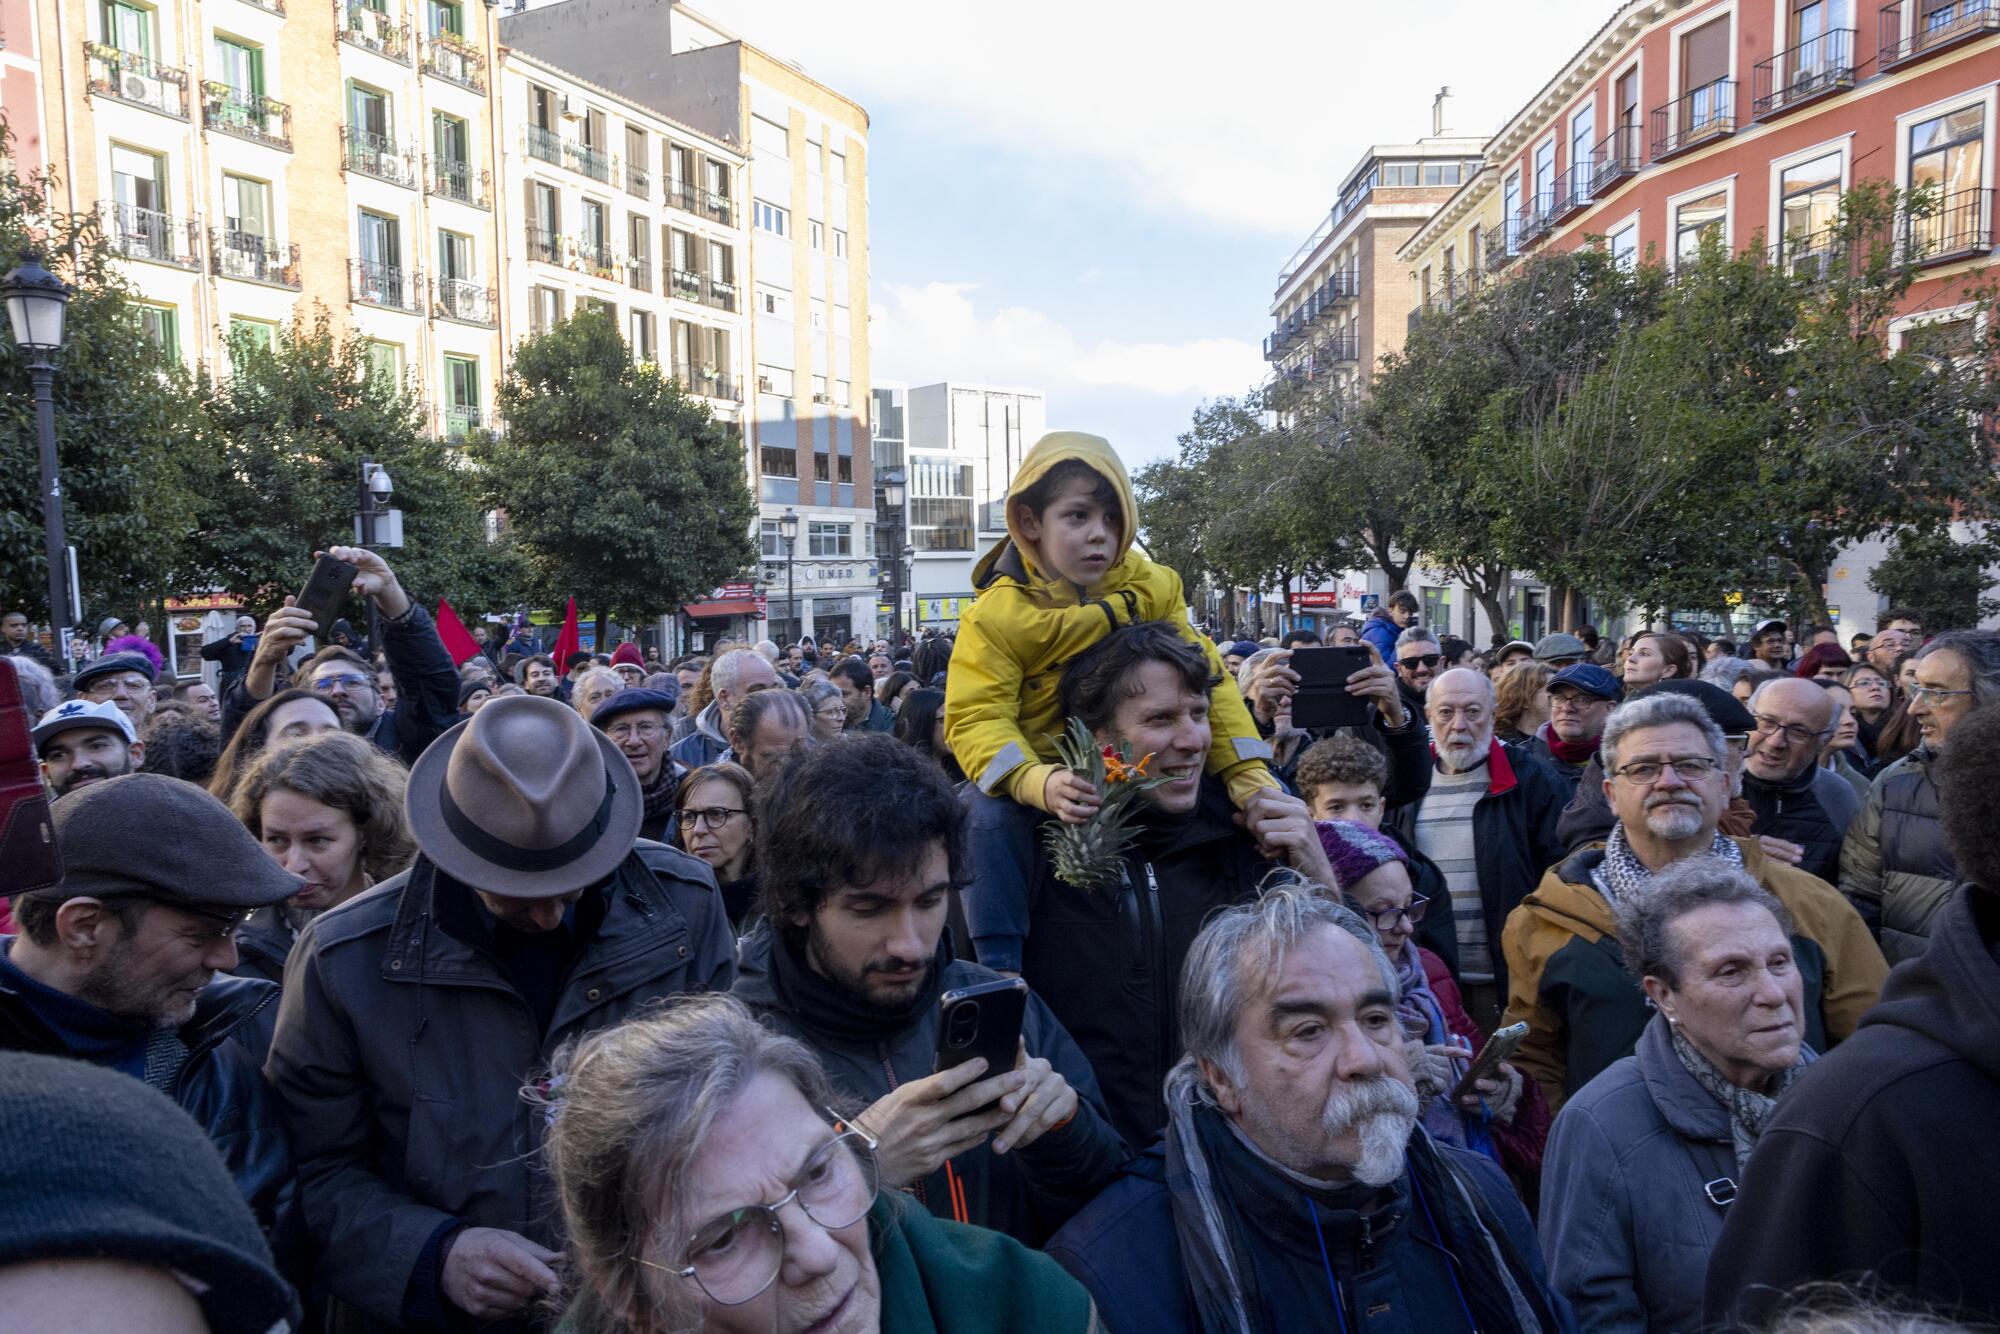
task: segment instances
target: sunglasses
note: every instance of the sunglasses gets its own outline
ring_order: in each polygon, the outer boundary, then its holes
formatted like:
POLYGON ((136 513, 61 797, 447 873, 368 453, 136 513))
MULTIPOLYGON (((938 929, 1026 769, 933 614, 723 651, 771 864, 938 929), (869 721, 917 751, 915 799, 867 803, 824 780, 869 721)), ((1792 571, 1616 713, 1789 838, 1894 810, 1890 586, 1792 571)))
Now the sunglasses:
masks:
POLYGON ((1417 667, 1434 668, 1438 665, 1442 657, 1441 653, 1433 653, 1424 655, 1401 658, 1397 660, 1401 666, 1413 669, 1417 667))

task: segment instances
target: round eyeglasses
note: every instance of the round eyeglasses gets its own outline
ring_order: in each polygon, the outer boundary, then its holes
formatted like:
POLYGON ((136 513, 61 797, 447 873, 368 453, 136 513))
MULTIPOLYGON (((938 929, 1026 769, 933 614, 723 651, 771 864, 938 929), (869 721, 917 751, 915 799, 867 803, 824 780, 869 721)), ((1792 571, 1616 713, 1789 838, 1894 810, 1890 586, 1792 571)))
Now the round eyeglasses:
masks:
POLYGON ((641 1263, 696 1282, 709 1298, 720 1305, 738 1306, 763 1294, 777 1278, 784 1264, 785 1238, 780 1212, 794 1202, 817 1225, 831 1232, 850 1227, 866 1215, 876 1199, 879 1185, 875 1154, 878 1141, 861 1130, 837 1122, 840 1132, 813 1153, 781 1200, 732 1210, 698 1228, 685 1243, 685 1263, 678 1267, 660 1266, 641 1258, 641 1263))

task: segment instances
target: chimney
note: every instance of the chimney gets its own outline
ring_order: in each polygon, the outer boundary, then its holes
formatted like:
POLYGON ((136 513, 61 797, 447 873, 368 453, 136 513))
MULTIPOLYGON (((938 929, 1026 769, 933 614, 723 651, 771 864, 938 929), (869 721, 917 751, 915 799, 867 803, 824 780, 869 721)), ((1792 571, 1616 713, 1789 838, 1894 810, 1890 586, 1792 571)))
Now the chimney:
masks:
POLYGON ((1452 93, 1448 86, 1442 86, 1434 98, 1432 118, 1432 137, 1441 138, 1448 134, 1450 129, 1447 114, 1447 105, 1452 93))

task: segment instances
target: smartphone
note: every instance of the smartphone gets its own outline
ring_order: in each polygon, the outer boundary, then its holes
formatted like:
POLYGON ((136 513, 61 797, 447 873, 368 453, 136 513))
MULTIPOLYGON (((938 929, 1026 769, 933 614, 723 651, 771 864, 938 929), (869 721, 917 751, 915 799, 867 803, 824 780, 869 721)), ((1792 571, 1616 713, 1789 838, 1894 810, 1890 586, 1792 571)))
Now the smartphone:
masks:
POLYGON ((1522 1043, 1528 1032, 1528 1023, 1520 1022, 1496 1030, 1473 1059, 1466 1072, 1449 1096, 1454 1102, 1474 1092, 1477 1083, 1494 1075, 1499 1065, 1509 1059, 1522 1043))
POLYGON ((1304 647, 1292 650, 1288 664, 1301 680, 1292 699, 1292 726, 1304 731, 1351 726, 1365 726, 1370 722, 1374 708, 1372 699, 1348 694, 1345 686, 1354 674, 1371 666, 1372 660, 1366 646, 1304 647))
POLYGON ((244 636, 239 643, 240 650, 246 655, 254 654, 259 638, 258 634, 253 633, 244 636))
POLYGON ((306 584, 295 600, 295 606, 312 614, 317 622, 317 638, 323 642, 330 639, 333 622, 340 617, 341 608, 358 573, 356 566, 322 553, 318 558, 306 584))
POLYGON ((1025 980, 1004 978, 946 992, 939 998, 940 1018, 934 1071, 942 1072, 984 1056, 987 1063, 984 1079, 1013 1070, 1016 1063, 1029 988, 1025 980))

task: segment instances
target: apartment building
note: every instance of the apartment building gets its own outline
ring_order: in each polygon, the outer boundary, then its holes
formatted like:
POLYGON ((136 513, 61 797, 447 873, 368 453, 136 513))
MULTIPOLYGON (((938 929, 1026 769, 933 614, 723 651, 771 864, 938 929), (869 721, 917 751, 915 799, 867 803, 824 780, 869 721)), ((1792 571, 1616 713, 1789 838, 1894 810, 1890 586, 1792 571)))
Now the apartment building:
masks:
POLYGON ((268 344, 304 301, 322 303, 369 340, 373 365, 414 383, 439 433, 456 434, 487 421, 501 361, 492 87, 496 26, 490 8, 473 0, 192 0, 158 6, 140 0, 54 0, 39 15, 45 140, 62 181, 58 207, 96 212, 134 290, 143 326, 166 350, 192 363, 218 361, 236 335, 268 344))
MULTIPOLYGON (((1425 301, 1420 275, 1430 273, 1433 304, 1505 269, 1524 254, 1600 243, 1630 262, 1649 255, 1673 266, 1715 232, 1733 250, 1761 246, 1775 262, 1807 277, 1828 261, 1840 196, 1860 181, 1881 180, 1934 195, 1935 211, 1899 220, 1896 237, 1921 267, 1889 336, 1947 345, 1971 328, 1974 289, 1986 276, 1994 254, 1995 89, 2000 80, 2000 7, 1982 0, 1629 0, 1486 145, 1485 164, 1402 248, 1414 304, 1425 301)), ((1880 551, 1871 543, 1838 562, 1827 592, 1845 631, 1872 629, 1881 600, 1865 583, 1880 551)))
POLYGON ((9 165, 24 179, 39 174, 46 164, 42 127, 44 101, 38 30, 40 20, 36 0, 0 0, 0 122, 4 122, 8 133, 5 154, 9 165))
POLYGON ((912 550, 909 573, 917 628, 953 629, 974 595, 972 572, 979 557, 1006 535, 1006 497, 1023 455, 1047 431, 1047 396, 1039 389, 944 382, 909 389, 904 472, 907 478, 904 539, 912 550))
POLYGON ((740 197, 743 156, 717 141, 519 50, 502 50, 500 82, 502 177, 515 223, 506 229, 508 346, 585 308, 604 308, 623 332, 635 359, 654 361, 724 420, 741 426, 744 383, 746 289, 742 282, 746 213, 740 197))
POLYGON ((867 114, 858 104, 683 5, 643 0, 519 0, 501 22, 507 45, 587 79, 598 87, 692 127, 743 156, 741 197, 749 209, 747 263, 741 281, 752 310, 745 323, 746 439, 760 504, 757 591, 769 616, 756 630, 779 639, 804 633, 826 642, 869 633, 877 625, 878 575, 869 417, 867 194, 867 114), (787 511, 798 524, 794 541, 784 539, 787 511))

